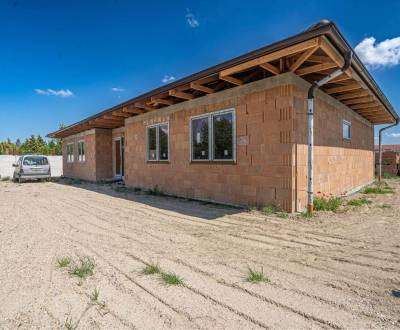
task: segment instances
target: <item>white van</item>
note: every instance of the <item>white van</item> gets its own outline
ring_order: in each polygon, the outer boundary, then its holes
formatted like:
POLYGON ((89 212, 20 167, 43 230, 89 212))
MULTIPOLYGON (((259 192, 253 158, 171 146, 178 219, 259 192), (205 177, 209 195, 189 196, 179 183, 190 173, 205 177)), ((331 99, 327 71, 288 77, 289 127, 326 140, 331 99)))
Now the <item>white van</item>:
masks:
POLYGON ((49 179, 51 176, 51 170, 49 162, 47 157, 42 155, 24 155, 19 158, 16 164, 12 164, 15 168, 13 176, 13 181, 23 182, 23 180, 36 179, 49 179))

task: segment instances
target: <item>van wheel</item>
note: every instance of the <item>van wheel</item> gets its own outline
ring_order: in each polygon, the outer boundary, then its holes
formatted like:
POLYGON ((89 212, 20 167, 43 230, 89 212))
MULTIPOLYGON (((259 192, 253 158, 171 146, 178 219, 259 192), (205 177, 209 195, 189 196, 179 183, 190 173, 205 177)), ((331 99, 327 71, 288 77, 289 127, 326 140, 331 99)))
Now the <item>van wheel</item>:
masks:
POLYGON ((20 183, 21 185, 22 181, 22 179, 19 175, 18 179, 18 183, 20 183))

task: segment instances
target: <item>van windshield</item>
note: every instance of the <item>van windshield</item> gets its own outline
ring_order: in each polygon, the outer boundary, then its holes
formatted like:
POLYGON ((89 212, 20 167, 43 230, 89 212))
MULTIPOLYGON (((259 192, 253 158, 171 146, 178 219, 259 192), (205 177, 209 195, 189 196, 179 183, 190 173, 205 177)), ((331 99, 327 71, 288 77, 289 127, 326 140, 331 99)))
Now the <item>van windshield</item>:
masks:
POLYGON ((48 165, 48 161, 46 157, 34 156, 28 156, 30 157, 25 157, 23 161, 23 165, 33 166, 37 166, 48 165))

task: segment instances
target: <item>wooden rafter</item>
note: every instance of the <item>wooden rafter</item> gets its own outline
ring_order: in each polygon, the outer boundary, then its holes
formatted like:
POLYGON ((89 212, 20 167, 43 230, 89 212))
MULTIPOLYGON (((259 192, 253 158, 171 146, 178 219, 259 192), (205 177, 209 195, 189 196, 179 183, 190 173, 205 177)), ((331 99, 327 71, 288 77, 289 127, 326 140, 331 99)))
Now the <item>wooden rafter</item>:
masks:
POLYGON ((152 103, 165 105, 169 106, 174 104, 175 103, 171 100, 166 99, 162 98, 152 97, 151 100, 152 103))
POLYGON ((344 92, 349 91, 360 89, 363 88, 357 83, 354 83, 334 88, 329 88, 325 90, 326 93, 331 94, 340 93, 344 92))
POLYGON ((188 100, 194 99, 195 97, 194 95, 186 92, 175 90, 170 90, 169 93, 170 96, 172 96, 183 99, 188 100))
POLYGON ((300 76, 313 73, 322 71, 333 68, 337 67, 336 63, 330 62, 326 63, 318 64, 299 69, 295 72, 300 76))
POLYGON ((123 107, 122 110, 123 112, 133 114, 140 114, 145 112, 145 110, 143 109, 138 108, 130 106, 126 106, 128 107, 123 107))
POLYGON ((143 109, 147 111, 152 111, 156 109, 157 108, 154 108, 144 103, 140 102, 135 102, 135 107, 143 109))
POLYGON ((231 76, 221 76, 220 74, 220 79, 228 82, 235 85, 243 85, 243 81, 241 81, 241 80, 231 76))
POLYGON ((336 99, 341 100, 341 101, 344 100, 350 99, 357 98, 370 95, 368 94, 370 93, 366 90, 362 90, 362 91, 350 93, 343 94, 336 97, 336 99))
POLYGON ((370 103, 374 101, 375 100, 373 96, 367 96, 365 97, 356 98, 352 99, 343 101, 344 104, 349 105, 357 104, 370 103))
POLYGON ((221 71, 219 76, 229 76, 235 73, 241 72, 256 66, 258 66, 264 63, 270 62, 292 54, 298 53, 317 46, 320 44, 320 37, 314 38, 306 41, 274 52, 249 61, 232 67, 221 71))
POLYGON ((265 63, 258 65, 265 70, 272 73, 276 75, 279 75, 281 73, 280 69, 279 69, 273 65, 269 63, 265 63))
POLYGON ((380 105, 378 102, 373 102, 366 104, 355 105, 349 106, 354 110, 364 109, 376 107, 380 105))
POLYGON ((323 63, 331 60, 328 56, 320 55, 310 55, 312 56, 308 57, 306 61, 309 62, 319 63, 323 63))
POLYGON ((289 71, 291 72, 295 72, 305 61, 309 59, 312 54, 320 47, 317 46, 312 48, 311 48, 302 53, 296 61, 290 66, 289 71))
POLYGON ((215 92, 215 90, 206 86, 200 84, 195 82, 193 82, 190 84, 190 88, 196 90, 203 92, 207 94, 211 94, 215 92))

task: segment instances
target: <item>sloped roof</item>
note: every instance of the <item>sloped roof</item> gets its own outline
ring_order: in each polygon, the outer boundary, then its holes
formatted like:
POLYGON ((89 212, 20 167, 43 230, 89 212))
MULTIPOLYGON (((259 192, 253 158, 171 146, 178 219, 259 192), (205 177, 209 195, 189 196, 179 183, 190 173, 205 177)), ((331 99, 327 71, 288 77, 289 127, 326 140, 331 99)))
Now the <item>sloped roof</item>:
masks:
MULTIPOLYGON (((301 33, 209 68, 143 94, 47 135, 53 138, 62 138, 92 128, 115 128, 123 126, 125 118, 166 107, 177 103, 186 102, 199 97, 286 72, 292 72, 311 82, 322 78, 343 65, 345 52, 352 49, 333 22, 321 21, 301 33)), ((320 88, 374 124, 394 123, 398 116, 392 106, 355 53, 351 66, 345 73, 320 88)))

